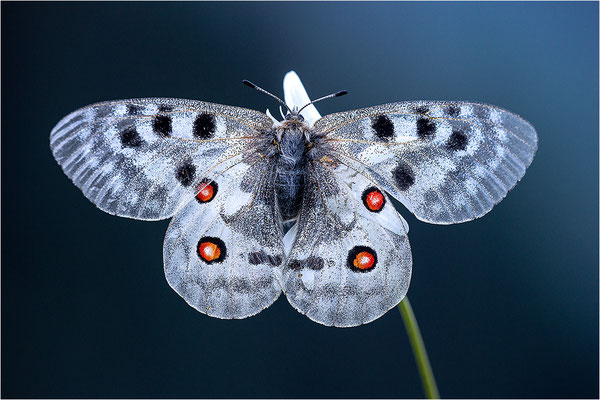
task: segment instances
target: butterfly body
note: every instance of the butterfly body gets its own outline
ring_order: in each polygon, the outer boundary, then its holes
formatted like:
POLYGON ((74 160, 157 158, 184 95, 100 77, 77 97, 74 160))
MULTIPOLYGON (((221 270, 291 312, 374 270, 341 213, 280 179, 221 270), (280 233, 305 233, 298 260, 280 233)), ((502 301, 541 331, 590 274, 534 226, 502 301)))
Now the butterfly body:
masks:
POLYGON ((390 202, 389 195, 403 203, 419 220, 439 224, 466 222, 488 213, 523 176, 537 149, 537 135, 530 123, 503 109, 479 103, 423 101, 394 103, 304 120, 297 112, 279 123, 259 111, 192 100, 149 98, 96 103, 76 111, 63 118, 50 133, 50 147, 61 168, 90 201, 108 213, 136 219, 155 220, 173 217, 164 240, 163 259, 167 282, 190 306, 207 315, 222 318, 244 318, 262 311, 284 293, 292 306, 315 321, 325 325, 345 327, 363 324, 377 319, 406 296, 412 273, 412 255, 407 235, 409 227, 390 202))
POLYGON ((301 207, 307 163, 307 158, 311 156, 311 150, 314 146, 312 140, 313 132, 298 116, 294 115, 282 122, 273 132, 274 140, 273 140, 275 163, 274 179, 275 194, 277 198, 282 220, 286 222, 296 218, 301 207))

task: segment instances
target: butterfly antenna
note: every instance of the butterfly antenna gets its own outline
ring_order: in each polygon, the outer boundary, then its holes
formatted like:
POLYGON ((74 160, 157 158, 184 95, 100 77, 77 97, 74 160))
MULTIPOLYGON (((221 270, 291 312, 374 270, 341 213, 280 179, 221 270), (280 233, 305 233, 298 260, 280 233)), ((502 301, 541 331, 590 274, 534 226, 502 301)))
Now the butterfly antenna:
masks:
POLYGON ((338 92, 322 97, 312 101, 300 108, 298 112, 299 113, 305 108, 312 104, 313 104, 322 100, 334 97, 339 97, 348 94, 348 91, 344 90, 338 92))
POLYGON ((289 112, 292 113, 292 112, 285 102, 283 101, 279 98, 271 93, 267 91, 247 80, 242 80, 242 83, 250 87, 266 94, 272 97, 278 101, 283 105, 284 105, 289 112))

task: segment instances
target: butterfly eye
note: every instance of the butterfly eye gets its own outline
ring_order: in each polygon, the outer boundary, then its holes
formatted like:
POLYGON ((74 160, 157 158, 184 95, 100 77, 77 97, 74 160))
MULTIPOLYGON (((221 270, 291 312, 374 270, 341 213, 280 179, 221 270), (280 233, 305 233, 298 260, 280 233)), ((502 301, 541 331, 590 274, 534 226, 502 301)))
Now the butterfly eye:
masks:
POLYGON ((287 112, 285 116, 285 117, 286 120, 290 120, 292 118, 292 114, 289 112, 287 112))
POLYGON ((298 114, 297 117, 299 121, 304 121, 304 117, 300 114, 298 114))

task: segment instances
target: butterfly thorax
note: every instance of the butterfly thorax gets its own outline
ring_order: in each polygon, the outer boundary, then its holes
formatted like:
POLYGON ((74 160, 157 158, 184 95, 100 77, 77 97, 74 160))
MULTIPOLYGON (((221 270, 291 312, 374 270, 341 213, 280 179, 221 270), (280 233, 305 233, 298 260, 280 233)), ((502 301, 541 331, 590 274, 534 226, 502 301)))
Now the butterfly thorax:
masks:
POLYGON ((304 187, 304 179, 307 154, 310 147, 309 142, 310 128, 303 122, 295 117, 282 122, 275 130, 274 134, 275 138, 273 143, 276 147, 276 159, 274 175, 275 193, 283 221, 287 221, 296 218, 300 209, 304 187))

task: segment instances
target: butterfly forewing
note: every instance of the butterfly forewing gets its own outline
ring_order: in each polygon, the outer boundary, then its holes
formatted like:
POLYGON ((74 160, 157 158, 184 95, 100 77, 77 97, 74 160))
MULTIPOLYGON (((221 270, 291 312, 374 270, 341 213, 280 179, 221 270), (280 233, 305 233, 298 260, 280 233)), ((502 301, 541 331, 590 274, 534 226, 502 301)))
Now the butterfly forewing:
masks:
POLYGON ((90 200, 101 209, 115 215, 148 220, 163 219, 171 216, 196 194, 198 184, 211 169, 223 162, 230 162, 254 147, 262 131, 272 126, 272 121, 266 115, 256 111, 196 101, 175 99, 149 98, 98 103, 73 112, 61 120, 51 132, 50 145, 54 156, 65 172, 90 200))
POLYGON ((365 176, 378 182, 383 188, 400 201, 420 219, 428 222, 445 224, 463 222, 482 216, 501 200, 524 174, 534 155, 537 147, 537 136, 532 125, 510 112, 484 104, 460 102, 404 102, 384 105, 325 116, 315 124, 315 130, 325 134, 333 151, 352 168, 365 176))

